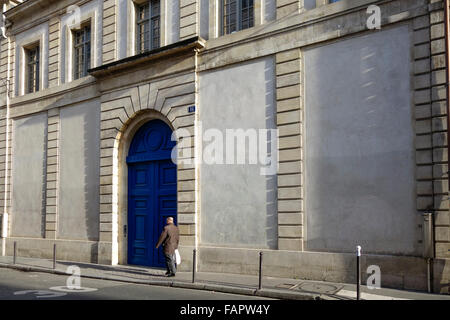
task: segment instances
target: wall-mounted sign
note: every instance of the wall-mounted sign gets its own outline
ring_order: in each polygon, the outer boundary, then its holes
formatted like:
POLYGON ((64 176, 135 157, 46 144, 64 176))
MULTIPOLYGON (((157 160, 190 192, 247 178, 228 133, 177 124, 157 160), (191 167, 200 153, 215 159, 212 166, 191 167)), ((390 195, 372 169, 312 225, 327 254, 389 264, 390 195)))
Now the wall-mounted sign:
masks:
POLYGON ((188 108, 188 112, 191 113, 195 112, 195 105, 193 106, 189 106, 188 108))

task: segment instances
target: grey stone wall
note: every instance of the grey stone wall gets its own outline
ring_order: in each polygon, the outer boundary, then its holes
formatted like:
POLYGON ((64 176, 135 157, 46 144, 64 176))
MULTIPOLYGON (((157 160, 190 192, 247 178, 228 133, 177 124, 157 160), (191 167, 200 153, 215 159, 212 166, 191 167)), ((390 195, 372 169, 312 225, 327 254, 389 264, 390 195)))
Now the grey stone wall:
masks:
POLYGON ((356 245, 361 245, 366 253, 420 254, 417 249, 417 213, 415 209, 415 168, 414 127, 410 94, 411 90, 409 80, 411 70, 410 31, 408 26, 400 26, 326 45, 304 51, 305 77, 305 179, 306 225, 307 233, 306 250, 349 252, 355 251, 356 245))
MULTIPOLYGON (((277 217, 276 196, 277 190, 276 175, 264 176, 260 174, 260 165, 251 165, 247 157, 246 164, 208 164, 204 162, 201 167, 201 188, 202 208, 200 238, 200 244, 213 244, 227 246, 277 248, 277 217)), ((199 74, 199 103, 201 107, 200 119, 204 133, 210 129, 215 129, 220 131, 224 136, 223 153, 226 158, 225 134, 227 129, 268 129, 275 128, 275 77, 274 59, 270 57, 199 74)), ((209 142, 204 142, 203 151, 209 142)))
POLYGON ((60 137, 59 141, 60 159, 58 198, 58 227, 57 234, 59 239, 86 240, 99 240, 99 216, 100 144, 100 101, 93 100, 79 105, 61 108, 60 113, 60 137))
POLYGON ((44 237, 45 192, 46 152, 47 126, 47 113, 41 113, 18 119, 13 122, 13 135, 12 179, 12 197, 11 220, 11 235, 14 236, 39 238, 44 237))

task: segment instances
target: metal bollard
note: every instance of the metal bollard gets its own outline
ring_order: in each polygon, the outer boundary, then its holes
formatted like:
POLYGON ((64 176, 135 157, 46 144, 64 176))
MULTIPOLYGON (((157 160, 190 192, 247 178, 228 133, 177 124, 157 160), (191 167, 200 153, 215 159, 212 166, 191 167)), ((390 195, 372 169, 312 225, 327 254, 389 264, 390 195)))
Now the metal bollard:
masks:
POLYGON ((357 300, 360 300, 360 289, 361 281, 360 277, 361 273, 360 259, 361 253, 361 246, 357 246, 357 264, 356 262, 357 268, 357 273, 356 277, 357 285, 357 300))
POLYGON ((55 271, 56 267, 56 244, 54 244, 53 247, 53 268, 55 271))
POLYGON ((193 252, 193 264, 192 271, 193 269, 192 274, 192 283, 195 283, 195 279, 196 267, 196 251, 198 250, 194 249, 193 252))
POLYGON ((263 252, 260 252, 259 255, 259 279, 258 290, 261 290, 262 288, 262 264, 263 252))
POLYGON ((13 264, 16 264, 16 257, 17 249, 17 245, 16 241, 14 241, 13 248, 13 264))

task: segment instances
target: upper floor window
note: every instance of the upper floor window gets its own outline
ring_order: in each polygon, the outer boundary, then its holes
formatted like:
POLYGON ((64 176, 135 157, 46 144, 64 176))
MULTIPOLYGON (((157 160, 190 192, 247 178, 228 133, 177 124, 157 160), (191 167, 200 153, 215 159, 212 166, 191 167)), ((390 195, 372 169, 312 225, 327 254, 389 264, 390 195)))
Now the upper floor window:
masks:
POLYGON ((91 30, 90 25, 87 25, 78 30, 73 31, 74 55, 74 79, 78 79, 84 77, 88 74, 87 70, 90 69, 91 55, 91 30))
POLYGON ((140 53, 160 47, 160 0, 151 0, 143 4, 137 5, 137 30, 136 34, 137 38, 137 53, 140 53))
POLYGON ((222 0, 222 28, 223 34, 229 34, 241 30, 253 27, 254 25, 254 0, 222 0))
POLYGON ((26 66, 27 70, 26 71, 26 93, 31 93, 39 91, 39 65, 40 63, 39 58, 40 54, 39 45, 33 47, 26 50, 26 62, 27 60, 26 66))

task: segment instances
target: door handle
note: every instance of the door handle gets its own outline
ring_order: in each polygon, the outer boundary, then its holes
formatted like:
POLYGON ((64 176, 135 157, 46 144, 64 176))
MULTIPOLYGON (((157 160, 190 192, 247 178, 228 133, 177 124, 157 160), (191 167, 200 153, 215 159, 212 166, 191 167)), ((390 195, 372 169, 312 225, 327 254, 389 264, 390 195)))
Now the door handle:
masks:
POLYGON ((127 225, 124 225, 123 230, 124 233, 124 237, 127 237, 127 225))

